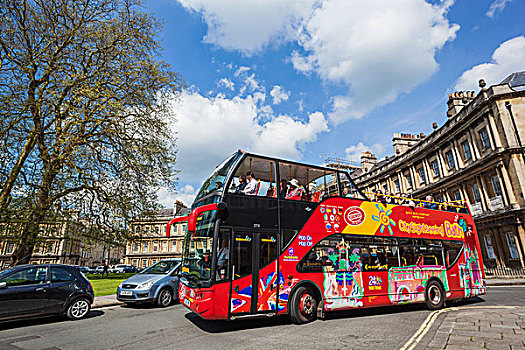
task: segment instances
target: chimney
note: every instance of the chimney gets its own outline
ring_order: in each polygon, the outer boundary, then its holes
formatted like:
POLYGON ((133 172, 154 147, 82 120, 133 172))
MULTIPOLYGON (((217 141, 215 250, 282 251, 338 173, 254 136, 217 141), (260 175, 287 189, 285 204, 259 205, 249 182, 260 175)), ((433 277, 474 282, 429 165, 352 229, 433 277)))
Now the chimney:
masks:
POLYGON ((174 204, 174 216, 178 216, 181 210, 187 207, 181 201, 177 200, 174 204))
POLYGON ((447 116, 450 118, 456 115, 462 108, 470 103, 475 97, 475 91, 460 91, 458 92, 454 92, 449 95, 449 99, 447 103, 448 107, 447 116))
POLYGON ((424 133, 418 134, 394 133, 392 141, 395 155, 400 155, 406 152, 410 147, 424 138, 424 133))
POLYGON ((368 151, 361 153, 361 169, 362 169, 364 173, 368 172, 371 168, 377 164, 377 160, 376 156, 369 151, 368 151))

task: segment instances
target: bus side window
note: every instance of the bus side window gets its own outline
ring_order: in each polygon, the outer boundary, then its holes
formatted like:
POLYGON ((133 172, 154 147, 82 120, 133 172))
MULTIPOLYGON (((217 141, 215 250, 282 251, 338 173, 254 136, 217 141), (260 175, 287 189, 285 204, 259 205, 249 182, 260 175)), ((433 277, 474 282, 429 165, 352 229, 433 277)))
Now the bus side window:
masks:
POLYGON ((446 266, 449 267, 453 266, 457 260, 463 247, 463 242, 461 241, 442 241, 445 255, 446 262, 446 266))

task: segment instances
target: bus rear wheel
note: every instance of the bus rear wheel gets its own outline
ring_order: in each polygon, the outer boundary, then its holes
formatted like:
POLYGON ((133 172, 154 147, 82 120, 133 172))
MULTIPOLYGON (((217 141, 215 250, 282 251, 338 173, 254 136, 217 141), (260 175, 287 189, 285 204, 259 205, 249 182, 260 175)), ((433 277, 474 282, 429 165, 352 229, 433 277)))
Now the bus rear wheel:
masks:
POLYGON ((432 280, 427 284, 425 294, 425 299, 427 307, 431 310, 436 310, 440 309, 444 306, 445 298, 445 294, 441 284, 434 280, 432 280))
POLYGON ((314 292, 310 288, 306 287, 299 287, 293 295, 290 302, 290 317, 292 321, 297 324, 301 324, 305 323, 310 322, 316 319, 317 313, 317 308, 318 300, 317 300, 314 292))

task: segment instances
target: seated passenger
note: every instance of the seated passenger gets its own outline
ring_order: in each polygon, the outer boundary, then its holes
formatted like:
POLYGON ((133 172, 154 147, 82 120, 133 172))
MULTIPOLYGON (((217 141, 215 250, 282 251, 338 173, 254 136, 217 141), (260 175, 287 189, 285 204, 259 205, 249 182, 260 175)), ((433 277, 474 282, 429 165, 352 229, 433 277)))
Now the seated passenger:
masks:
POLYGON ((246 187, 241 192, 247 195, 257 195, 258 188, 258 184, 253 173, 254 172, 249 171, 248 173, 247 171, 246 178, 247 182, 246 187))
POLYGON ((273 197, 275 198, 276 196, 275 187, 271 185, 270 186, 267 191, 266 193, 266 197, 273 197))
POLYGON ((405 193, 401 193, 398 199, 398 204, 401 205, 407 205, 408 199, 407 200, 407 195, 405 193))
POLYGON ((297 179, 293 179, 288 183, 290 184, 290 188, 288 193, 286 197, 286 199, 296 200, 300 200, 302 199, 303 189, 300 185, 297 179))
POLYGON ((239 178, 239 183, 235 189, 235 193, 242 193, 242 191, 246 186, 247 185, 246 181, 246 177, 243 175, 242 174, 239 178))
POLYGON ((434 203, 434 200, 432 196, 431 195, 427 195, 425 201, 424 208, 429 209, 434 209, 432 210, 438 209, 438 207, 436 203, 434 203))
POLYGON ((343 197, 352 197, 352 195, 350 193, 348 188, 346 186, 343 190, 343 197))
POLYGON ((279 192, 279 198, 284 199, 285 199, 288 192, 288 184, 286 180, 281 180, 279 192))

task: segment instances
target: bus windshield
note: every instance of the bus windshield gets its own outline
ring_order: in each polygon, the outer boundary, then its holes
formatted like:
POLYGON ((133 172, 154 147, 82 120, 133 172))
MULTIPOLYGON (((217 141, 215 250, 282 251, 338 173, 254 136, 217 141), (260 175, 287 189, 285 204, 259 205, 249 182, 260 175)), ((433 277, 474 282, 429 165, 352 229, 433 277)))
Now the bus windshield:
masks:
POLYGON ((211 277, 211 254, 214 231, 216 214, 215 210, 202 213, 197 219, 195 232, 191 232, 187 231, 184 241, 182 272, 198 280, 209 280, 211 277))
POLYGON ((238 159, 242 154, 241 152, 237 152, 227 159, 215 169, 213 173, 205 180, 194 201, 194 206, 198 202, 203 198, 212 193, 218 194, 222 193, 225 184, 224 183, 228 174, 229 170, 233 167, 238 159))

